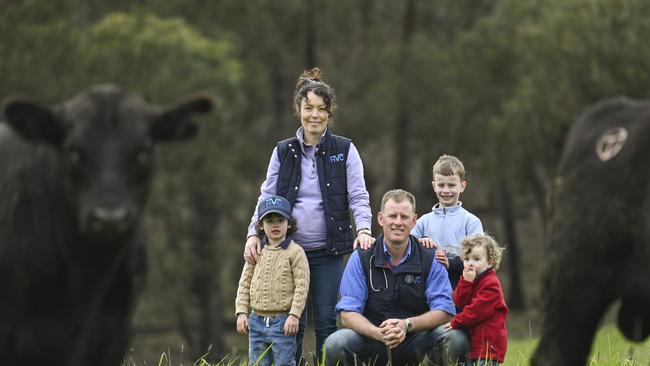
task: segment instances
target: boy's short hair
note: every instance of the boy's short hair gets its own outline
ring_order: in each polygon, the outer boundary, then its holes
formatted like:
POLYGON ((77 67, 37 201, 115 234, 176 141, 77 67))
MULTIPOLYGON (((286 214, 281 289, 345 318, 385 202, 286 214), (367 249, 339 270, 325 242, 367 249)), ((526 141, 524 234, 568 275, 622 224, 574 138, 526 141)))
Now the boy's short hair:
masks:
POLYGON ((500 265, 504 248, 501 247, 492 236, 485 234, 475 234, 477 235, 467 236, 461 242, 461 252, 463 258, 468 255, 474 248, 481 247, 485 247, 487 255, 488 263, 491 259, 493 262, 493 269, 498 271, 500 265))
MULTIPOLYGON (((296 220, 292 215, 288 220, 288 224, 289 226, 287 230, 286 236, 288 237, 289 235, 294 233, 297 229, 296 224, 296 220)), ((264 238, 265 234, 263 227, 263 219, 259 219, 255 225, 256 233, 259 238, 264 238)), ((281 214, 273 212, 275 213, 266 214, 265 218, 274 215, 276 215, 284 218, 281 214)))
POLYGON ((416 204, 415 197, 411 193, 401 189, 394 189, 386 192, 382 198, 381 207, 381 211, 385 210, 385 205, 387 201, 391 199, 397 203, 404 202, 402 201, 407 201, 411 203, 414 214, 416 211, 416 204))
POLYGON ((435 175, 437 174, 445 176, 449 176, 458 175, 461 181, 465 181, 465 169, 463 163, 459 159, 452 155, 445 154, 439 157, 439 158, 433 166, 433 177, 435 180, 435 175))

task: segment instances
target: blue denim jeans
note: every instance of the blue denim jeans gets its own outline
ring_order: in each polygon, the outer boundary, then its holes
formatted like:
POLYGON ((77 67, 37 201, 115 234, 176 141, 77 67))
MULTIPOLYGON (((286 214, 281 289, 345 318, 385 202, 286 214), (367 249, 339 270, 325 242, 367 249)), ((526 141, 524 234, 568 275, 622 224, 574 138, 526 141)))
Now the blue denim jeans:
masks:
POLYGON ((310 289, 307 304, 301 318, 298 332, 296 336, 297 344, 296 363, 299 364, 302 354, 302 347, 305 330, 307 322, 307 309, 311 307, 313 315, 313 321, 316 339, 316 353, 319 360, 322 358, 322 348, 326 338, 337 330, 337 314, 335 308, 337 302, 340 283, 345 266, 344 267, 343 256, 317 256, 311 255, 308 251, 307 256, 310 268, 310 289))
POLYGON ((469 337, 465 331, 454 329, 447 332, 442 325, 432 330, 419 332, 410 335, 398 346, 389 351, 384 343, 363 336, 350 329, 342 329, 331 335, 325 342, 326 356, 326 365, 356 365, 366 362, 373 365, 384 365, 388 364, 389 352, 392 359, 392 366, 405 365, 418 365, 427 355, 430 363, 438 366, 454 365, 458 362, 463 362, 470 349, 469 337))
POLYGON ((265 317, 252 313, 249 317, 249 365, 256 364, 260 366, 281 365, 288 365, 295 366, 296 339, 292 336, 288 336, 284 335, 284 325, 289 314, 284 314, 271 317, 265 317))

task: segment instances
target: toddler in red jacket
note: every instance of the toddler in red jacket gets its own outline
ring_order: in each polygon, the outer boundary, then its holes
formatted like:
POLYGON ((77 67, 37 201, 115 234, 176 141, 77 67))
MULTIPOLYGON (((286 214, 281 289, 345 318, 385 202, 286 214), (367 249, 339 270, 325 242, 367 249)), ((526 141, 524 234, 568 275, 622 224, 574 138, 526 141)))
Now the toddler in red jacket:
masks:
POLYGON ((490 236, 481 234, 465 237, 461 243, 461 250, 464 267, 463 272, 457 287, 453 293, 453 301, 460 310, 452 319, 447 328, 465 328, 470 335, 471 349, 469 357, 472 366, 497 365, 504 362, 507 346, 507 333, 505 323, 508 311, 500 282, 495 272, 499 267, 503 248, 490 236))

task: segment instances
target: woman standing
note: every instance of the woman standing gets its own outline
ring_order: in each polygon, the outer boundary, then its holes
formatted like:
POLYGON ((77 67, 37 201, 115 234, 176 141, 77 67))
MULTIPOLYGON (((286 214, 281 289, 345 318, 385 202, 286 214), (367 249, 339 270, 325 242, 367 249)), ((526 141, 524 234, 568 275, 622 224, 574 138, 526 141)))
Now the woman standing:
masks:
MULTIPOLYGON (((302 125, 293 137, 279 142, 272 153, 265 180, 262 185, 258 202, 272 195, 279 195, 287 198, 293 207, 293 215, 297 221, 298 231, 291 237, 305 250, 310 266, 310 294, 307 306, 312 308, 313 312, 317 357, 321 359, 322 347, 326 338, 337 329, 335 308, 340 282, 344 268, 343 255, 352 251, 358 245, 371 245, 374 241, 371 232, 371 212, 363 172, 363 167, 359 153, 350 139, 332 134, 328 124, 336 107, 333 89, 321 80, 320 69, 314 68, 302 73, 298 80, 293 99, 294 109, 302 125), (353 216, 356 229, 354 233, 350 211, 353 216)), ((256 263, 262 250, 260 240, 255 231, 256 215, 254 211, 249 228, 244 254, 246 261, 256 263)), ((297 365, 302 356, 302 343, 306 322, 306 310, 301 318, 297 339, 297 365)))

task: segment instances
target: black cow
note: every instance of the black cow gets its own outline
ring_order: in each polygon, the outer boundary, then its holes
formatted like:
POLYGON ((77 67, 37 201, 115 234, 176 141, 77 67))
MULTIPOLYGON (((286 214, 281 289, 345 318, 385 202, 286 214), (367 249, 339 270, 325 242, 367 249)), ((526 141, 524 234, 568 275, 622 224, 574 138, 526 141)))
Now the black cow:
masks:
POLYGON ((42 365, 62 366, 101 365, 120 366, 129 341, 130 325, 137 295, 142 283, 146 265, 144 244, 140 228, 142 213, 151 185, 153 148, 156 143, 189 139, 196 133, 198 127, 190 120, 193 114, 209 112, 213 104, 207 96, 196 95, 165 108, 148 104, 136 95, 128 94, 115 85, 98 85, 53 108, 44 107, 25 99, 12 99, 4 105, 5 123, 0 123, 0 364, 13 366, 42 365))
POLYGON ((650 103, 618 98, 604 101, 588 109, 571 128, 566 142, 553 192, 550 238, 549 269, 546 278, 546 302, 542 337, 532 360, 532 365, 585 365, 595 332, 604 313, 613 302, 621 299, 621 307, 618 313, 618 326, 627 339, 641 341, 650 334, 650 278, 647 273, 650 260, 650 103))

